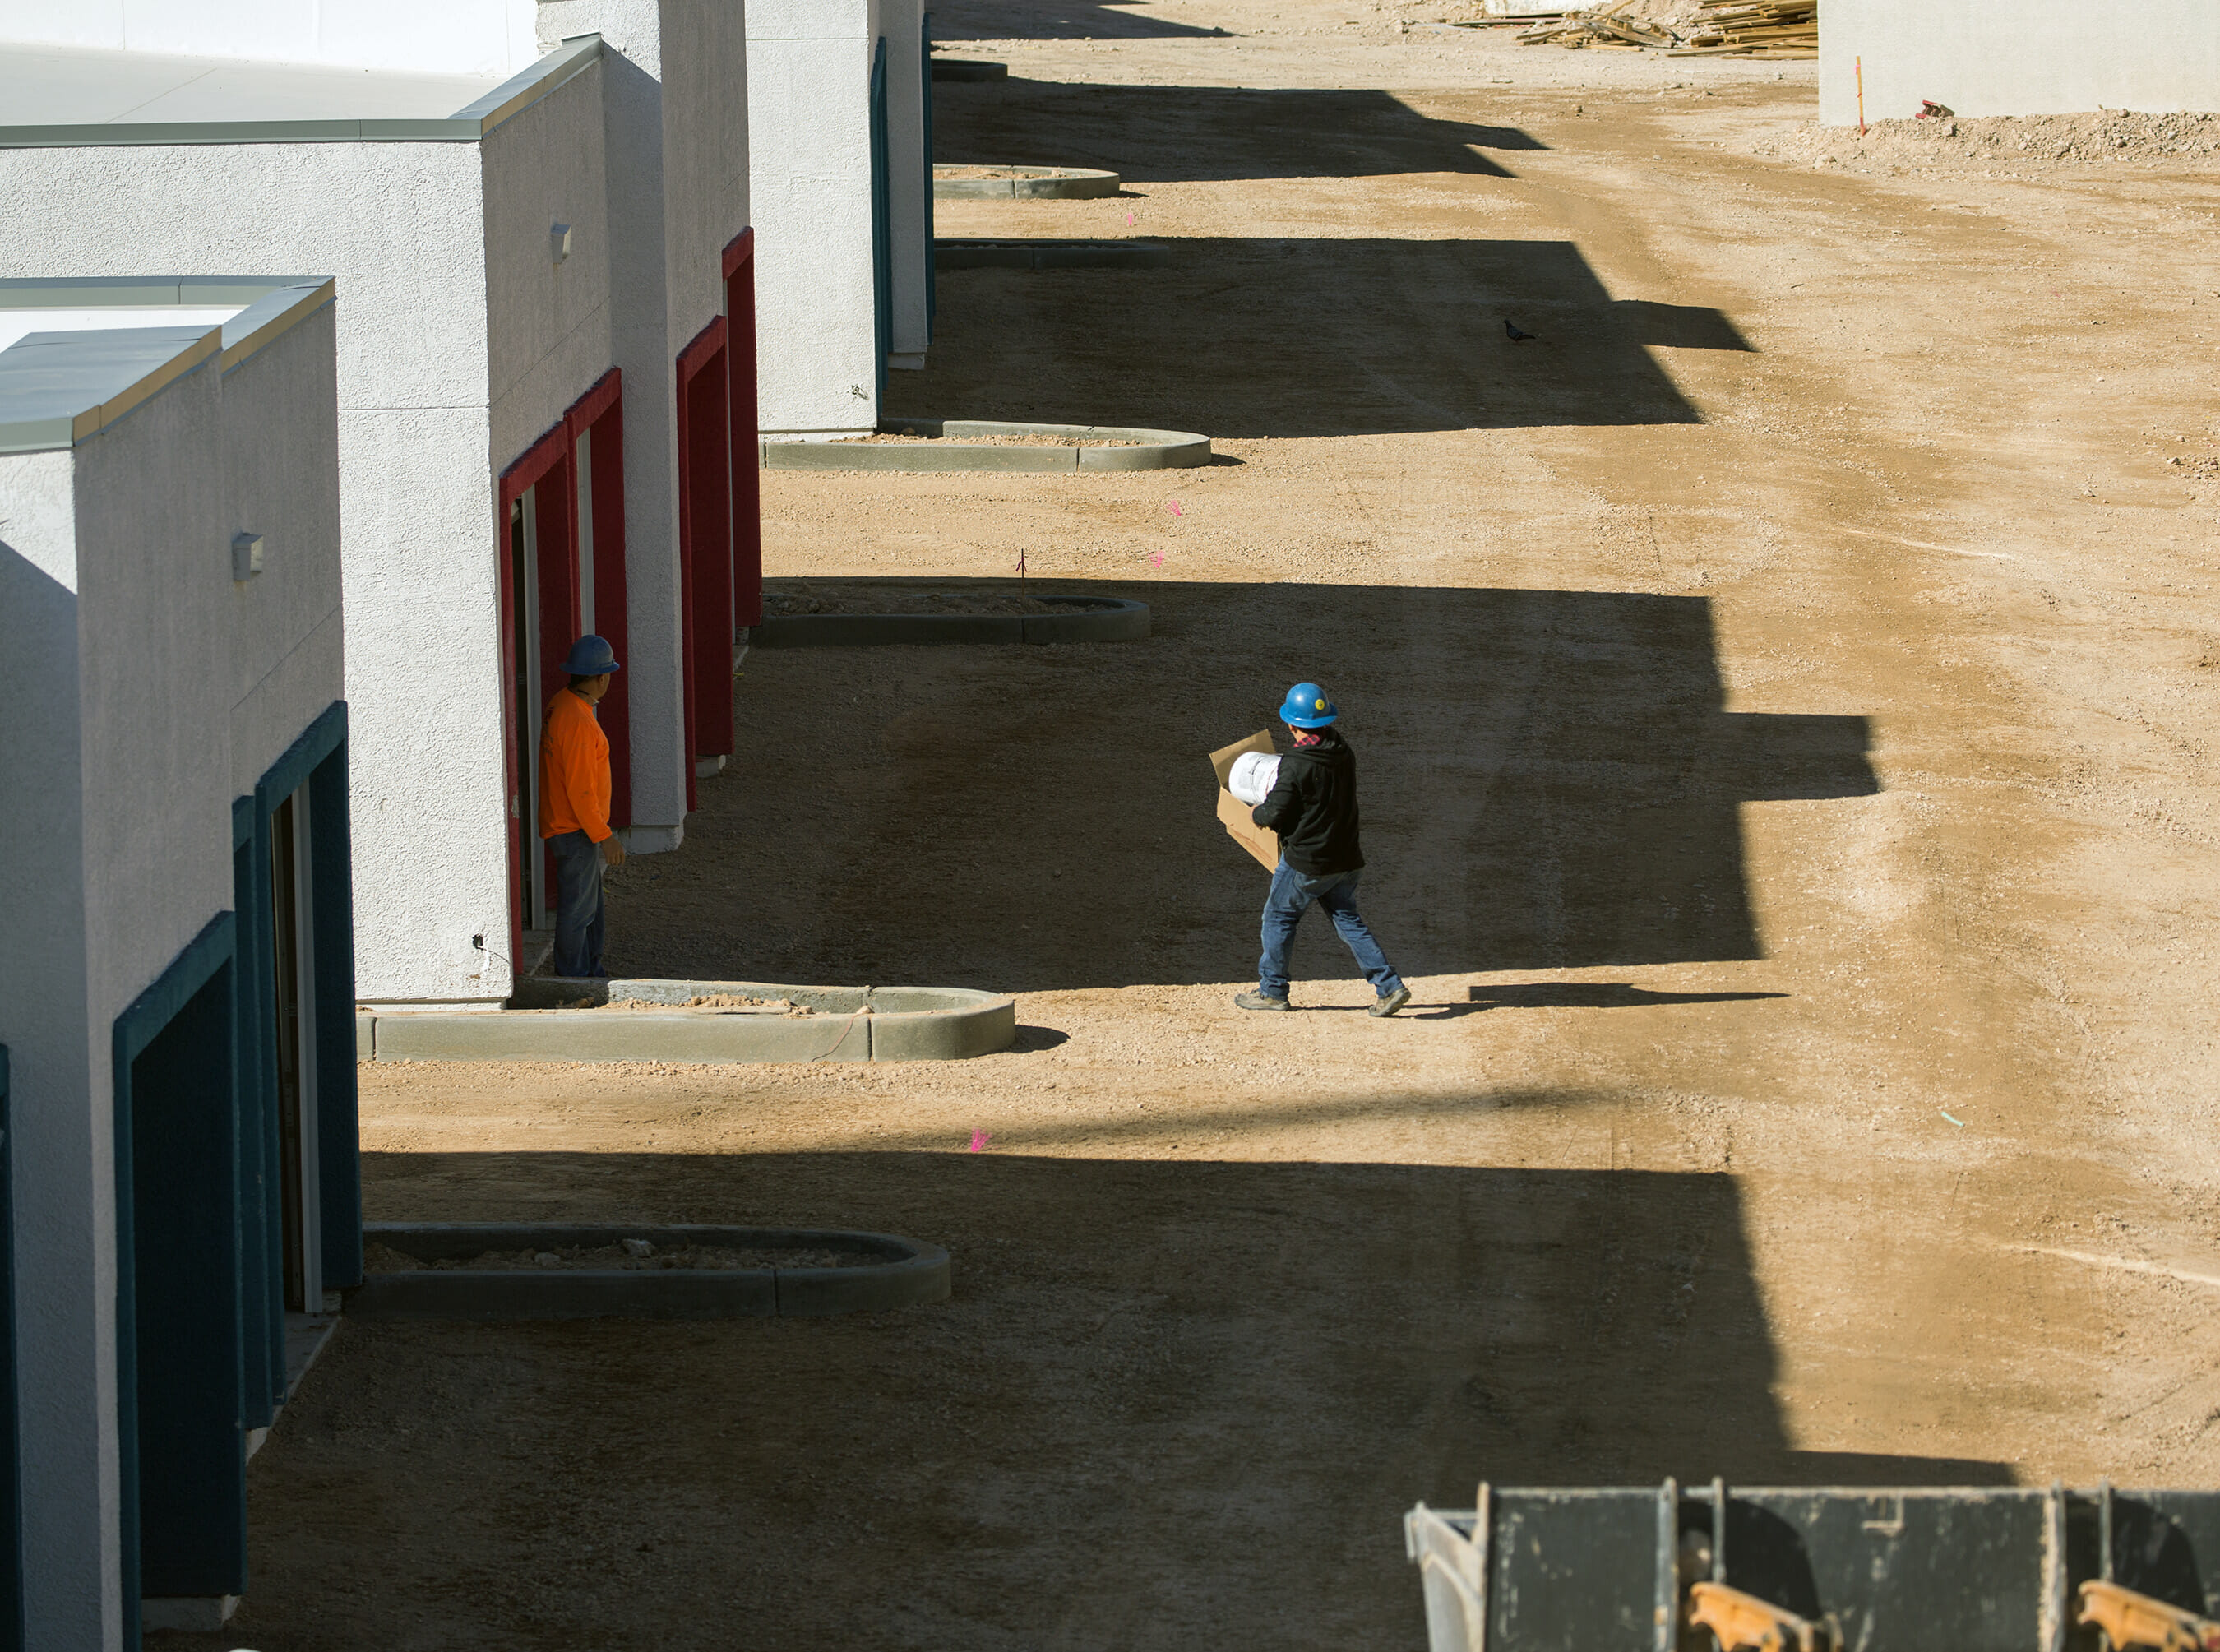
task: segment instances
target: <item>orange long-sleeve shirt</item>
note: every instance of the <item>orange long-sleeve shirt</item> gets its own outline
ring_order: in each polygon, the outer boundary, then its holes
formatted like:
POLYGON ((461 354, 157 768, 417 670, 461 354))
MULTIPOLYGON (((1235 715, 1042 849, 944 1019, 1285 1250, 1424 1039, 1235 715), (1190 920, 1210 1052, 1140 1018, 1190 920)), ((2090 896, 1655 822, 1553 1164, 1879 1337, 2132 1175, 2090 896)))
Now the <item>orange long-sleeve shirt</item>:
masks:
POLYGON ((597 845, 612 835, 608 821, 611 790, 609 744, 598 722, 596 708, 566 688, 555 695, 546 708, 540 755, 540 781, 538 815, 539 835, 544 838, 582 830, 597 845))

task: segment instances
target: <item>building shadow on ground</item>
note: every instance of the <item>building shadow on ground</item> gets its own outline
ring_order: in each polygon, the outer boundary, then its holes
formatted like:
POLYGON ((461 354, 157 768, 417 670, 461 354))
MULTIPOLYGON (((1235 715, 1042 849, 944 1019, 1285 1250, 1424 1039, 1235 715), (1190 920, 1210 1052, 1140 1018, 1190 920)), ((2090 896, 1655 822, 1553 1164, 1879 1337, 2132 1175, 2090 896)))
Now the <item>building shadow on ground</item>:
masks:
POLYGON ((1223 36, 1225 29, 1182 23, 1152 15, 1149 0, 1123 0, 1122 4, 1099 3, 1094 0, 935 0, 930 16, 930 32, 935 42, 1013 40, 1126 39, 1223 36))
POLYGON ((1171 265, 1140 271, 967 269, 940 274, 935 341, 924 371, 894 375, 889 407, 895 415, 1026 419, 1192 429, 1220 438, 1306 437, 1450 429, 1702 423, 1702 417, 1650 352, 1650 347, 1749 348, 1729 319, 1717 310, 1613 299, 1575 243, 1567 240, 1170 240, 1171 265), (1506 320, 1536 338, 1514 343, 1506 320))
MULTIPOLYGON (((1716 962, 1762 957, 1743 848, 1742 810, 1754 802, 1858 798, 1877 791, 1864 717, 1727 711, 1707 599, 1635 593, 1149 581, 1054 583, 1048 590, 1145 597, 1153 606, 1152 637, 1095 645, 778 649, 752 652, 738 688, 739 749, 726 774, 703 783, 683 852, 639 859, 610 878, 611 967, 618 972, 708 979, 937 982, 1017 991, 1238 980, 1254 967, 1263 873, 1217 822, 1207 752, 1268 727, 1287 683, 1315 676, 1335 692, 1360 766, 1367 911, 1400 970, 1423 975, 1716 962)), ((1294 958, 1300 976, 1344 977, 1350 964, 1322 920, 1306 922, 1294 958)), ((839 581, 865 612, 881 584, 916 589, 917 581, 839 581)), ((932 581, 930 589, 1014 593, 1017 582, 932 581)))
POLYGON ((1475 1484, 1653 1484, 1665 1476, 1760 1483, 2008 1483, 2001 1464, 1796 1451, 1770 1388, 1778 1369, 1735 1181, 1720 1175, 1029 1156, 955 1150, 756 1155, 377 1152, 365 1156, 367 1205, 375 1219, 628 1219, 866 1227, 942 1243, 953 1256, 953 1299, 901 1312, 818 1319, 465 1325, 349 1323, 253 1468, 254 1587, 233 1637, 261 1644, 432 1645, 568 1648, 583 1624, 622 1624, 627 1644, 724 1652, 739 1621, 758 1652, 854 1641, 947 1652, 1086 1646, 1350 1647, 1421 1643, 1419 1579, 1402 1556, 1397 1519, 1413 1501, 1470 1507, 1475 1484), (378 1587, 334 1594, 330 1579, 377 1554, 378 1587))
POLYGON ((1021 163, 1091 167, 1116 171, 1129 184, 1295 178, 1365 178, 1440 173, 1511 176, 1486 153, 1536 152, 1547 146, 1519 128, 1428 115, 1391 93, 1375 90, 1123 85, 1013 79, 974 84, 943 82, 935 85, 935 160, 959 164, 1021 163))

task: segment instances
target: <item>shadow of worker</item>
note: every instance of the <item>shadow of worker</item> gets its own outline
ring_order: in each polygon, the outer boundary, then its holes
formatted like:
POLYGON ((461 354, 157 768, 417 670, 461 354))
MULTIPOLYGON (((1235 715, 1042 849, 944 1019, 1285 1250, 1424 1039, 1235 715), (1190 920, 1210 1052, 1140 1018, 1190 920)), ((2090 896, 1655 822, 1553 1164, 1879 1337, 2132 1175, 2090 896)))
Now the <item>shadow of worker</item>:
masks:
POLYGON ((1473 986, 1467 990, 1470 1002, 1487 1007, 1564 1007, 1612 1008, 1757 1001, 1787 997, 1787 994, 1776 992, 1681 992, 1648 990, 1629 983, 1545 982, 1473 986))

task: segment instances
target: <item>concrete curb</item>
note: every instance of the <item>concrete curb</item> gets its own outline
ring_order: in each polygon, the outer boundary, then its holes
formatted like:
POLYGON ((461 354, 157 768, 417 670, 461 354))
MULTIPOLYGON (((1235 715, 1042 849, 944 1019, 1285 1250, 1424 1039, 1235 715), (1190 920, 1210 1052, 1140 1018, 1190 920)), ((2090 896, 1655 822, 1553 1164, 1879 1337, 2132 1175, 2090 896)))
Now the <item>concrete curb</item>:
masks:
POLYGON ((627 1226, 553 1225, 367 1223, 363 1237, 426 1262, 474 1256, 486 1251, 598 1247, 638 1237, 663 1248, 688 1244, 740 1248, 806 1247, 870 1255, 884 1261, 843 1268, 712 1269, 447 1269, 369 1274, 346 1301, 346 1314, 357 1318, 496 1320, 618 1318, 689 1318, 820 1316, 849 1312, 881 1312, 944 1300, 951 1294, 949 1254, 939 1246, 895 1236, 842 1230, 791 1230, 702 1225, 627 1226))
POLYGON ((358 1013, 358 1057, 379 1060, 741 1063, 957 1059, 1005 1050, 1015 1040, 1014 999, 974 989, 904 987, 814 988, 770 983, 638 980, 608 982, 530 978, 520 983, 511 1010, 474 1013, 358 1013), (720 994, 787 1000, 817 1012, 809 1017, 762 1015, 683 1007, 689 998, 720 994), (673 1006, 668 1010, 612 1012, 586 1007, 539 1007, 606 1001, 611 996, 673 1006), (361 1057, 365 1021, 369 1022, 370 1054, 361 1057))
POLYGON ((1017 176, 993 178, 967 178, 944 177, 940 166, 934 167, 933 194, 934 199, 1065 199, 1112 196, 1120 193, 1121 176, 1113 171, 1080 168, 998 165, 985 163, 1017 176))
POLYGON ((957 644, 1047 644, 1140 639, 1151 634, 1149 606, 1133 600, 1058 595, 1040 596, 1037 601, 1074 608, 1069 615, 858 614, 767 615, 751 636, 752 645, 768 648, 957 644))
POLYGON ((1100 241, 987 238, 983 239, 938 239, 933 245, 934 267, 940 271, 988 267, 1045 270, 1065 268, 1153 268, 1167 266, 1171 261, 1169 250, 1161 245, 1130 240, 1100 241))
POLYGON ((995 61, 945 59, 936 56, 930 59, 931 78, 933 81, 967 82, 988 82, 1006 80, 1008 77, 1007 63, 995 61))
POLYGON ((932 437, 1045 436, 1111 438, 1133 446, 1101 447, 981 445, 933 447, 843 442, 765 441, 760 446, 763 468, 920 472, 959 471, 1063 474, 1077 471, 1139 471, 1200 466, 1212 462, 1211 438, 1200 433, 1138 427, 1100 427, 1009 421, 903 418, 881 421, 880 432, 932 437))

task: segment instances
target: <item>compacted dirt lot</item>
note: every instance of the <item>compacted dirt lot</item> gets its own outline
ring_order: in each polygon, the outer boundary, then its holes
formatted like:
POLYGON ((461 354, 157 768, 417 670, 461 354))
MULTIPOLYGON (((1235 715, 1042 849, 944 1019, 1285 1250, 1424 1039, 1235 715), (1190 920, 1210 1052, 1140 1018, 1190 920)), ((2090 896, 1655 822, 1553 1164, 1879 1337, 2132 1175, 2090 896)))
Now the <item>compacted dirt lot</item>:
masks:
POLYGON ((963 0, 937 29, 1012 78, 937 89, 941 159, 1115 167, 1126 193, 1094 202, 941 204, 943 235, 1148 236, 1174 251, 1165 269, 946 273, 929 369, 895 377, 898 413, 1194 428, 1219 444, 1207 470, 1048 477, 766 474, 767 557, 778 579, 1144 596, 1153 637, 1095 646, 755 651, 736 684, 742 745, 671 855, 633 860, 612 882, 612 968, 695 978, 987 986, 1019 995, 1019 1046, 970 1063, 883 1067, 380 1066, 362 1075, 371 1216, 834 1224, 916 1234, 954 1253, 955 1299, 907 1313, 817 1321, 469 1326, 346 1324, 253 1468, 253 1585, 225 1644, 266 1651, 1413 1648, 1422 1630, 1395 1521, 1414 1499, 1469 1507, 1476 1481, 2211 1482, 2220 1471, 2220 1197, 2212 1017, 2220 660, 2211 145, 1932 131, 1815 135, 1812 65, 1562 52, 1423 25, 1449 13, 1293 0, 1117 6, 963 0), (1244 1015, 1263 876, 1215 825, 1205 752, 1259 729, 1296 676, 1328 684, 1363 765, 1368 909, 1418 1002, 1385 1022, 1314 918, 1290 1016, 1244 1015))

